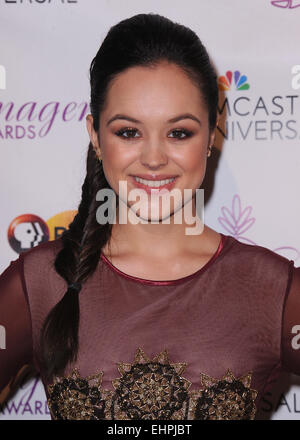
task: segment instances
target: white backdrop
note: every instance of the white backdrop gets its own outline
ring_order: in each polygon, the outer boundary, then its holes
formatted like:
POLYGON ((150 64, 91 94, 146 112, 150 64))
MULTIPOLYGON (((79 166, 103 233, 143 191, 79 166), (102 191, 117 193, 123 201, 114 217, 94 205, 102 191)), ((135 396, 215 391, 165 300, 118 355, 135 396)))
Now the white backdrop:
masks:
MULTIPOLYGON (((300 266, 300 205, 299 200, 300 176, 300 98, 300 0, 188 0, 184 2, 180 0, 63 0, 0 0, 0 155, 1 161, 0 272, 20 253, 20 238, 16 236, 17 226, 27 221, 43 229, 45 239, 53 239, 77 208, 81 195, 81 187, 85 173, 85 157, 88 144, 88 137, 85 126, 85 116, 88 112, 89 90, 88 72, 90 63, 110 27, 123 19, 139 13, 155 12, 188 26, 195 30, 208 49, 220 77, 232 71, 232 81, 227 90, 220 93, 220 111, 223 117, 222 130, 226 138, 219 131, 215 149, 210 159, 209 175, 213 173, 213 183, 209 200, 205 208, 205 222, 217 231, 234 236, 239 240, 265 246, 295 261, 296 266, 300 266), (242 84, 238 86, 234 80, 239 76, 242 84)), ((300 377, 283 375, 271 395, 266 396, 259 418, 286 419, 300 419, 300 377)), ((26 384, 0 413, 0 419, 50 419, 43 386, 37 378, 26 384)))

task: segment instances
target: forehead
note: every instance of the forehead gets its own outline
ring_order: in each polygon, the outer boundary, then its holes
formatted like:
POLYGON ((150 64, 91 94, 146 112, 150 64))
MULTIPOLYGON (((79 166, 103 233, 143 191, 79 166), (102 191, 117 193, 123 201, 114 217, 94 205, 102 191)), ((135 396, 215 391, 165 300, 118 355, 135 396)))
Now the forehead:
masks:
POLYGON ((148 110, 164 113, 165 112, 171 113, 179 111, 204 111, 206 110, 199 87, 196 85, 182 68, 173 63, 166 62, 162 62, 155 66, 137 66, 129 68, 117 75, 109 85, 106 102, 106 112, 133 110, 137 113, 139 112, 144 113, 148 110))

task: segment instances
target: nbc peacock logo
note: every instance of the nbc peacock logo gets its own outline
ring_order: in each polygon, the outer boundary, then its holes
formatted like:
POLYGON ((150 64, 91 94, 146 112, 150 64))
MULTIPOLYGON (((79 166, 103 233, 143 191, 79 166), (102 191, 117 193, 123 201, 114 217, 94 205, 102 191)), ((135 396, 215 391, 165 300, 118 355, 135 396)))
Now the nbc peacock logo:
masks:
POLYGON ((241 75, 240 71, 237 70, 233 72, 231 71, 227 71, 225 76, 220 76, 218 80, 218 86, 219 90, 225 91, 229 91, 232 87, 232 82, 234 82, 235 91, 236 90, 240 91, 243 90, 247 90, 251 87, 247 81, 248 79, 246 75, 241 75))

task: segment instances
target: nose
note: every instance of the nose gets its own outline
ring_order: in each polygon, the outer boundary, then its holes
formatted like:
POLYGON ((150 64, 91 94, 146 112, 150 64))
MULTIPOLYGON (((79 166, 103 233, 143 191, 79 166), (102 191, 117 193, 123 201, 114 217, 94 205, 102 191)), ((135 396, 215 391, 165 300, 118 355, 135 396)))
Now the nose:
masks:
POLYGON ((168 162, 168 157, 165 150, 162 142, 157 139, 155 140, 148 140, 143 146, 140 155, 140 161, 142 165, 150 169, 159 169, 165 166, 168 162))

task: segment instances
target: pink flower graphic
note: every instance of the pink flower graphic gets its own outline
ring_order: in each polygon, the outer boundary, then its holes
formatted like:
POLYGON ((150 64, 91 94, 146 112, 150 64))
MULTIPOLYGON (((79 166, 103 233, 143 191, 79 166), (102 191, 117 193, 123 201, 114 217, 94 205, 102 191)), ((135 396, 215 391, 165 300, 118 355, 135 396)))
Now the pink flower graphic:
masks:
POLYGON ((218 218, 218 220, 226 231, 240 241, 243 241, 251 244, 255 244, 253 241, 241 235, 245 232, 252 226, 255 221, 254 217, 250 217, 252 207, 248 206, 242 212, 241 205, 241 201, 239 195, 234 195, 232 203, 232 207, 231 212, 227 207, 223 206, 221 209, 223 216, 218 218))
MULTIPOLYGON (((221 209, 223 216, 218 218, 219 222, 226 231, 232 236, 238 240, 245 243, 256 245, 256 243, 243 235, 255 222, 255 218, 250 216, 252 210, 252 206, 248 206, 242 211, 240 197, 236 194, 235 194, 232 201, 232 205, 231 210, 224 206, 221 209)), ((296 248, 289 246, 281 246, 273 249, 273 251, 289 259, 296 261, 300 257, 300 252, 296 248)))

